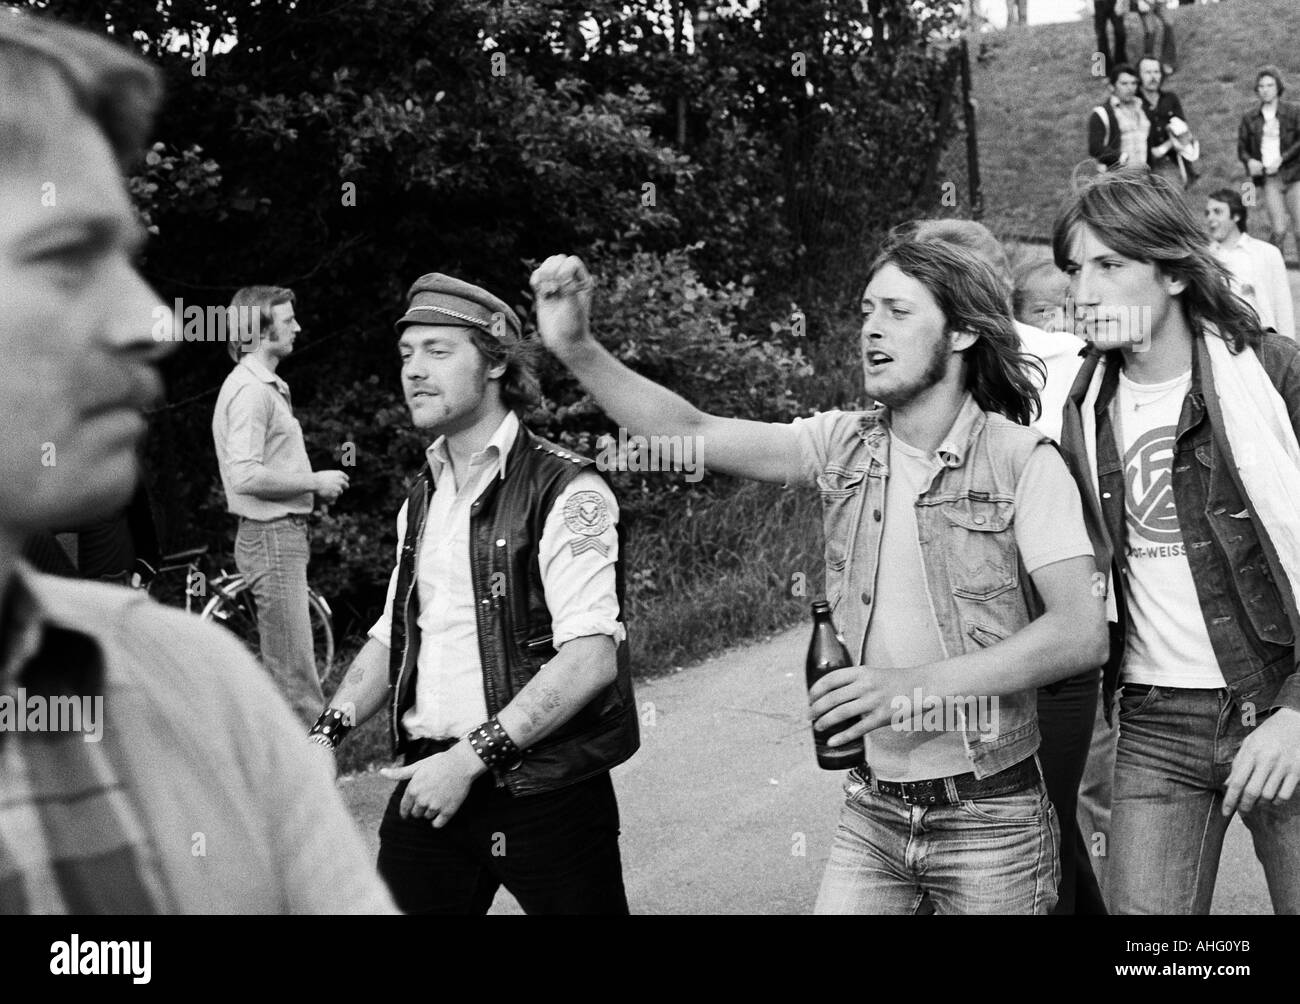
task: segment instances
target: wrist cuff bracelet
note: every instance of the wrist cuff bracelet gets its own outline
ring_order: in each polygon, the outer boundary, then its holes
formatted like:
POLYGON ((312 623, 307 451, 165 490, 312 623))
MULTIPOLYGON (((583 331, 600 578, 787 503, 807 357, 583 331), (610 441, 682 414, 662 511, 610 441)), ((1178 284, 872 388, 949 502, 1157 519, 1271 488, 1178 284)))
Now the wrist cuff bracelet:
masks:
POLYGON ((347 716, 344 711, 336 708, 327 708, 309 731, 308 738, 323 745, 327 744, 332 749, 336 749, 343 739, 353 726, 345 721, 347 716))
POLYGON ((494 716, 465 736, 471 747, 489 768, 503 767, 510 770, 522 763, 522 753, 494 716))

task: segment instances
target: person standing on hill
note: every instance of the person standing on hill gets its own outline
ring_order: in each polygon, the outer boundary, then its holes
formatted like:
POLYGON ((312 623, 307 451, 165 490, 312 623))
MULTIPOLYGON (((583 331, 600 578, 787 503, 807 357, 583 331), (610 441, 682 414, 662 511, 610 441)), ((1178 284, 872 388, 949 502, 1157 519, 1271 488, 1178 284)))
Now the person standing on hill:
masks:
POLYGON ((1128 64, 1116 64, 1108 74, 1110 95, 1105 103, 1094 107, 1089 115, 1088 152, 1097 162, 1099 171, 1114 170, 1121 167, 1148 167, 1150 122, 1137 95, 1139 83, 1137 72, 1128 64))
POLYGON ((1126 46, 1127 42, 1124 21, 1124 9, 1119 5, 1126 4, 1128 0, 1094 0, 1094 25, 1097 43, 1096 52, 1103 56, 1105 70, 1109 76, 1113 67, 1126 62, 1126 46), (1109 44, 1106 25, 1110 25, 1114 40, 1113 47, 1109 44))
POLYGON ((1288 214, 1300 248, 1300 106, 1280 100, 1286 89, 1280 70, 1273 66, 1265 66, 1257 74, 1256 89, 1260 105, 1243 116, 1239 128, 1237 155, 1261 196, 1270 221, 1270 241, 1282 250, 1286 235, 1288 214))
POLYGON ((1143 31, 1143 56, 1155 56, 1156 21, 1161 25, 1161 39, 1159 61, 1165 76, 1172 75, 1177 69, 1176 41, 1173 29, 1166 17, 1165 0, 1134 0, 1143 31))
POLYGON ((1162 89, 1165 74, 1160 61, 1152 56, 1145 56, 1139 62, 1140 91, 1139 97, 1149 122, 1148 149, 1148 165, 1153 172, 1164 176, 1180 188, 1186 189, 1194 183, 1198 176, 1193 165, 1200 157, 1199 144, 1191 133, 1180 100, 1176 94, 1162 89))

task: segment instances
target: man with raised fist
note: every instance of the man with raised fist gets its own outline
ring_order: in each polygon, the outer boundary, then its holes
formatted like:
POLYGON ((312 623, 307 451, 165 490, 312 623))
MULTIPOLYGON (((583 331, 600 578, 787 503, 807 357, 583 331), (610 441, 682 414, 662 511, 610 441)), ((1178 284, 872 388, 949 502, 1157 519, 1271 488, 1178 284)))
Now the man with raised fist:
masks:
POLYGON ((823 502, 827 593, 856 665, 826 674, 811 690, 811 716, 836 746, 866 736, 866 760, 847 775, 843 810, 817 903, 821 913, 1049 913, 1057 900, 1059 828, 1040 773, 1036 688, 1099 664, 1105 653, 1103 598, 1094 585, 1092 550, 1084 529, 1078 492, 1050 441, 1028 426, 1038 403, 1004 288, 988 266, 962 248, 934 239, 890 243, 869 268, 861 332, 864 390, 879 405, 864 413, 827 412, 785 426, 709 415, 618 362, 591 334, 591 278, 577 257, 548 258, 532 277, 540 336, 614 420, 635 433, 699 438, 714 472, 819 490, 823 502), (992 723, 956 713, 937 723, 922 715, 934 707, 968 709, 972 700, 997 709, 992 723))

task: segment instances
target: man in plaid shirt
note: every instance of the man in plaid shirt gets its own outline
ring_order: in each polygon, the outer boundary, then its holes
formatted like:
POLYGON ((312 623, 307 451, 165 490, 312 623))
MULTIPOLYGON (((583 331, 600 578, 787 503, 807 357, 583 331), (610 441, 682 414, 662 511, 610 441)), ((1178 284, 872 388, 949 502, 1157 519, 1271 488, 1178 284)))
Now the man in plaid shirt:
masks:
POLYGON ((123 588, 35 574, 19 557, 24 538, 49 526, 77 525, 125 504, 138 476, 135 445, 145 428, 141 412, 161 393, 155 366, 168 347, 151 334, 158 300, 131 265, 140 232, 118 171, 138 152, 159 94, 156 73, 144 63, 93 35, 5 11, 0 16, 0 303, 0 428, 0 821, 0 913, 166 913, 391 912, 393 907, 332 784, 326 761, 307 743, 272 685, 233 637, 123 588))

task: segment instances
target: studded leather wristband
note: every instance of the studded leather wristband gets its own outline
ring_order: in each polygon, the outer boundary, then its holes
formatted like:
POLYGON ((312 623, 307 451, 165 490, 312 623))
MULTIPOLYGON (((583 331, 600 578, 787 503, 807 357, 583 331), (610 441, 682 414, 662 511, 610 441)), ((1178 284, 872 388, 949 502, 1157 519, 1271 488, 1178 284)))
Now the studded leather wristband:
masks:
POLYGON ((512 769, 522 761, 522 753, 495 716, 473 730, 466 736, 466 740, 474 751, 490 769, 497 768, 512 769))
POLYGON ((353 726, 347 720, 348 716, 343 710, 336 708, 327 708, 308 732, 308 739, 332 750, 336 749, 353 726))

